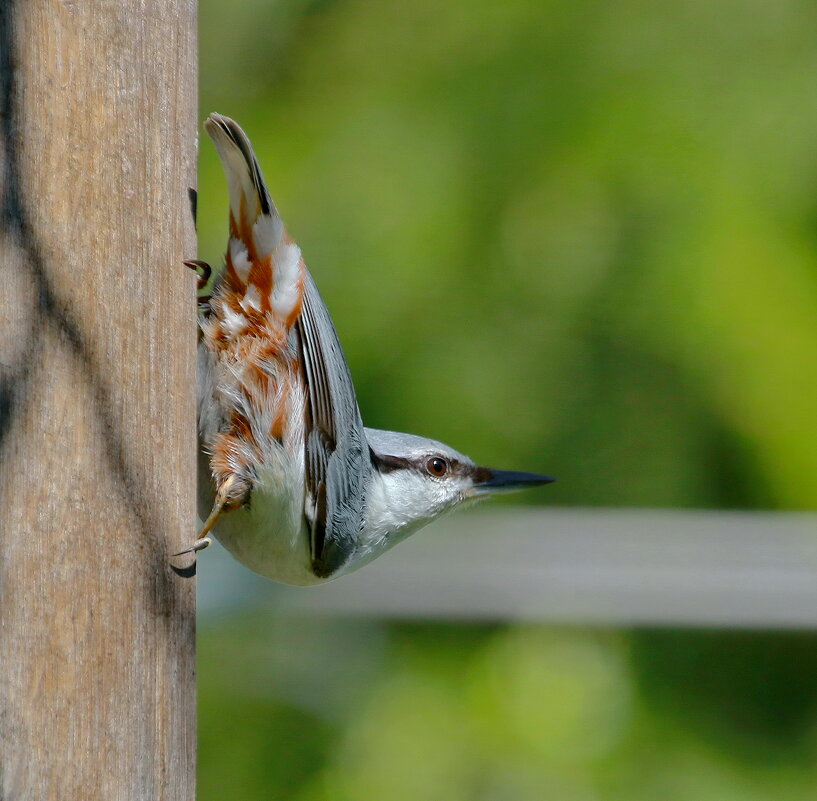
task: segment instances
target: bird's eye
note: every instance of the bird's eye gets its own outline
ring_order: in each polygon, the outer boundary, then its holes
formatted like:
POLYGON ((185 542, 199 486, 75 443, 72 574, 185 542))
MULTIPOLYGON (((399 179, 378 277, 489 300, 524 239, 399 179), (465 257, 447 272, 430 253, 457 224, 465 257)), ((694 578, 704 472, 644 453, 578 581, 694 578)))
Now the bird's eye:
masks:
POLYGON ((427 461, 426 466, 427 471, 433 476, 438 477, 444 476, 448 470, 448 463, 443 458, 437 457, 432 457, 427 461))

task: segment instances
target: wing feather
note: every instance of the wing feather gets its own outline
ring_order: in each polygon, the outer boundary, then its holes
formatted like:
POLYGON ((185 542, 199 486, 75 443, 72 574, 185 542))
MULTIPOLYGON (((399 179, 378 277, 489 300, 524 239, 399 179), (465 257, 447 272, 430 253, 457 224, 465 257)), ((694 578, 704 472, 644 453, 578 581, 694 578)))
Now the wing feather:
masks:
POLYGON ((317 576, 327 577, 337 572, 351 556, 363 525, 365 511, 364 498, 366 473, 370 466, 368 447, 350 373, 329 314, 311 277, 307 273, 302 311, 296 326, 299 332, 304 373, 307 385, 306 484, 308 499, 306 506, 313 570, 317 576))

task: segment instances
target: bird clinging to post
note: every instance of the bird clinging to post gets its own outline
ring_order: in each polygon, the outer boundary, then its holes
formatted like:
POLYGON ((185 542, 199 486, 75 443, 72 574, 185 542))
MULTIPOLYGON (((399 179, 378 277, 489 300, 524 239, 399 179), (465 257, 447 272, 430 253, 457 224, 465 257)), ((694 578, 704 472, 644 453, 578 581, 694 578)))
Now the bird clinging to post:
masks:
POLYGON ((238 560, 256 572, 287 584, 307 585, 329 580, 358 568, 448 510, 491 493, 551 482, 549 476, 481 468, 466 456, 441 443, 413 435, 364 428, 351 378, 334 326, 296 244, 289 237, 270 195, 249 140, 234 120, 212 113, 204 125, 216 146, 226 174, 230 197, 229 242, 225 265, 200 313, 199 372, 199 432, 204 452, 209 456, 209 475, 199 478, 210 490, 211 510, 197 540, 183 554, 209 546, 211 530, 238 560))

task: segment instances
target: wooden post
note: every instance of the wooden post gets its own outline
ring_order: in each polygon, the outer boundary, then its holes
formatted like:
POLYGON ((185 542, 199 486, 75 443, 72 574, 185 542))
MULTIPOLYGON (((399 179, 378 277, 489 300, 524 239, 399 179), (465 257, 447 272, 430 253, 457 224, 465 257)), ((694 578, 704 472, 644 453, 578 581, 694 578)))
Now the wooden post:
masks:
POLYGON ((196 0, 0 0, 0 631, 0 796, 4 801, 61 799, 193 800, 195 787, 194 581, 176 576, 168 567, 167 554, 190 542, 195 533, 195 276, 181 264, 196 253, 189 188, 195 186, 196 114, 196 0))

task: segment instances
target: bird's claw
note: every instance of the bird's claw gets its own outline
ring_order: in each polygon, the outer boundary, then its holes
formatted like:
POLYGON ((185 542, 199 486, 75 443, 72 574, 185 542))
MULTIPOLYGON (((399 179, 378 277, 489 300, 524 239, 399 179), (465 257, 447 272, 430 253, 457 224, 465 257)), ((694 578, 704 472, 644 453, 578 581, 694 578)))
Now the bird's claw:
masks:
POLYGON ((198 539, 189 547, 171 556, 176 557, 190 553, 196 553, 210 546, 212 542, 211 537, 203 537, 198 539))
POLYGON ((207 262, 196 259, 189 260, 184 260, 184 265, 196 271, 198 275, 197 289, 202 290, 208 282, 212 273, 212 268, 207 262))
MULTIPOLYGON (((228 501, 229 491, 235 480, 235 476, 230 476, 222 483, 217 492, 215 502, 213 508, 199 533, 198 537, 191 546, 173 555, 175 557, 192 553, 194 554, 210 546, 212 542, 211 536, 207 536, 215 525, 224 510, 225 505, 228 501)), ((195 560, 193 564, 189 569, 193 572, 185 575, 193 575, 195 572, 195 560)), ((178 571, 174 566, 174 570, 178 571)))

